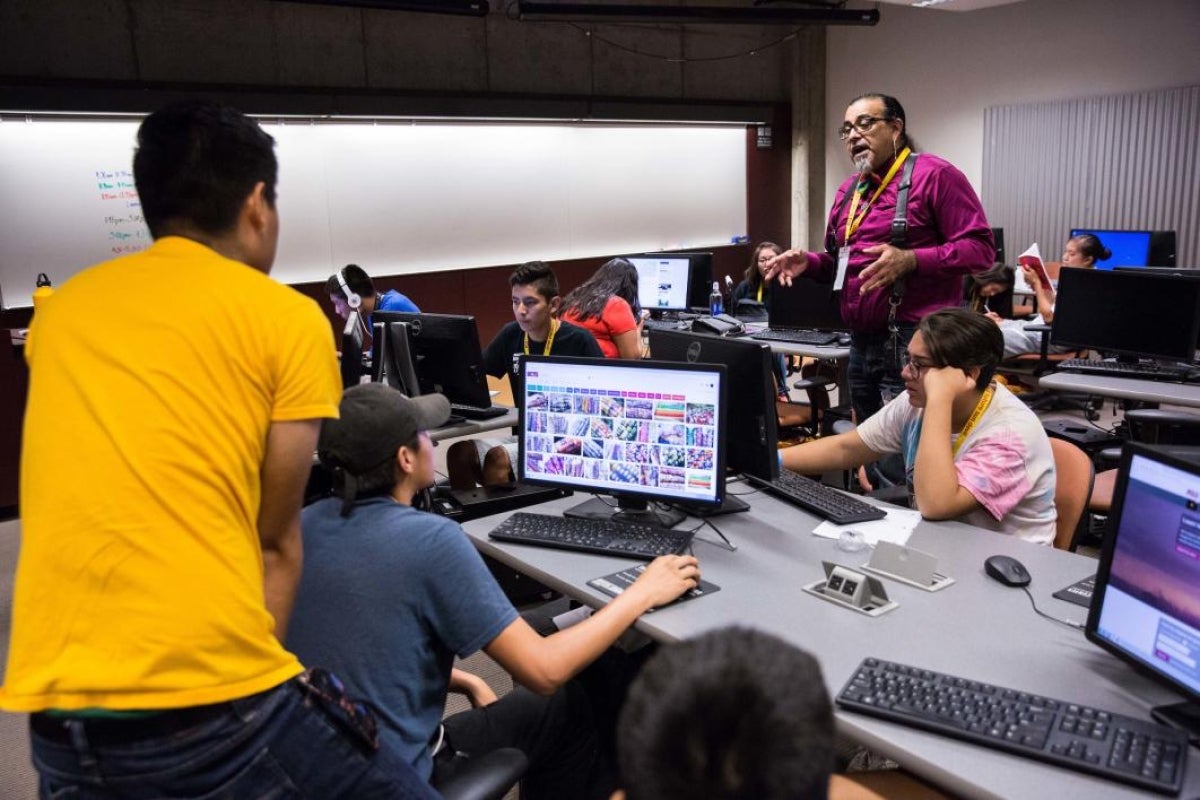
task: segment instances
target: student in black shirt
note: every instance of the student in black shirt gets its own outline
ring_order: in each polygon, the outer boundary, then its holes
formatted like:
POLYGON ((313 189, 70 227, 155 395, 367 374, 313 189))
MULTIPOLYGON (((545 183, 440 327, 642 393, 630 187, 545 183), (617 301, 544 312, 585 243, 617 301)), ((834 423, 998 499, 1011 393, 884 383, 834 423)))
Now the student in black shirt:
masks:
MULTIPOLYGON (((494 377, 509 376, 515 402, 519 403, 523 388, 518 369, 518 358, 522 353, 538 355, 604 357, 591 332, 556 318, 561 300, 557 278, 549 266, 540 260, 519 265, 510 277, 511 297, 514 320, 503 327, 483 353, 483 365, 486 373, 494 377)), ((451 485, 454 489, 468 489, 480 484, 487 486, 511 483, 514 479, 512 467, 516 457, 516 438, 501 439, 476 439, 459 442, 448 449, 447 462, 451 485)))

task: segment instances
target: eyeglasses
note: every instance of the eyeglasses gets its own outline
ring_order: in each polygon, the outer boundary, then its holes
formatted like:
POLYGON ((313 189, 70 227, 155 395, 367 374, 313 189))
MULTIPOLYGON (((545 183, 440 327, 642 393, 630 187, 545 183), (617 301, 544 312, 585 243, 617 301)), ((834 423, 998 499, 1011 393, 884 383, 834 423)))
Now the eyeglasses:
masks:
POLYGON ((884 117, 880 117, 864 114, 859 116, 851 122, 846 122, 836 130, 840 139, 844 141, 851 135, 852 131, 856 131, 861 134, 867 133, 879 122, 891 120, 895 118, 890 116, 884 117))
POLYGON ((908 353, 904 352, 901 356, 901 371, 908 370, 919 379, 923 370, 936 366, 935 364, 923 360, 919 361, 908 353))

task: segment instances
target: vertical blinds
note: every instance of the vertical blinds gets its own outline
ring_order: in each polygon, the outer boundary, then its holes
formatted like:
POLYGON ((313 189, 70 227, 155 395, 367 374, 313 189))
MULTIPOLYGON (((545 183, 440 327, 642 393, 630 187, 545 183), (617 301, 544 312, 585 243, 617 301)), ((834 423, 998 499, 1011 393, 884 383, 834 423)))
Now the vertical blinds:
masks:
POLYGON ((1056 261, 1071 228, 1175 230, 1177 234, 1177 264, 1181 267, 1200 267, 1200 86, 1194 86, 1119 95, 987 108, 984 115, 983 200, 991 225, 1004 227, 1009 263, 1032 242, 1038 242, 1044 259, 1056 261))

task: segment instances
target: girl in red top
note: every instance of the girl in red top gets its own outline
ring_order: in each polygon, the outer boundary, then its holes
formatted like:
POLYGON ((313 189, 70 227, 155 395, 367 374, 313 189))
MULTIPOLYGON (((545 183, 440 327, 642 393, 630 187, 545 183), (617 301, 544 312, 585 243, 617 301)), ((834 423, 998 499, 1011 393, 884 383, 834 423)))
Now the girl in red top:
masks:
POLYGON ((615 258, 602 265, 594 275, 564 298, 560 319, 591 331, 606 358, 640 359, 642 355, 642 312, 638 299, 638 272, 630 262, 622 258, 615 258))

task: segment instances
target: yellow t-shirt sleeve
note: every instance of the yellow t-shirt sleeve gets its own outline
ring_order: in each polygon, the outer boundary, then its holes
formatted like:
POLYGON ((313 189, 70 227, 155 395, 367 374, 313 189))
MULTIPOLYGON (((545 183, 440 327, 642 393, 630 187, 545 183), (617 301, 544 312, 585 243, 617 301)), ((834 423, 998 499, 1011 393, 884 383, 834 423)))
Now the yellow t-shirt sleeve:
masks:
POLYGON ((289 339, 284 346, 277 348, 278 358, 277 388, 270 420, 277 422, 319 418, 337 418, 342 389, 336 353, 327 321, 315 303, 306 298, 300 308, 286 321, 282 331, 289 339))

